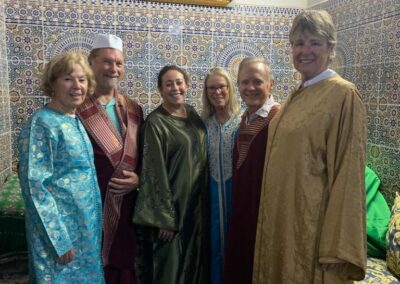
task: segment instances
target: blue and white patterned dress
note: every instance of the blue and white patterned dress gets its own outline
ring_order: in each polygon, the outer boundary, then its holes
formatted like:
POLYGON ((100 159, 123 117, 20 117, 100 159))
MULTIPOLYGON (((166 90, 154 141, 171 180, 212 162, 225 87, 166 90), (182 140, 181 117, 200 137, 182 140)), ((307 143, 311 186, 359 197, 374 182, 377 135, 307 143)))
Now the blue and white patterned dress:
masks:
POLYGON ((21 188, 26 207, 26 228, 29 256, 30 279, 32 283, 104 283, 103 272, 101 260, 101 199, 95 171, 92 146, 84 128, 78 118, 63 114, 49 108, 45 107, 33 115, 28 122, 27 126, 21 131, 19 143, 19 175, 21 188), (70 263, 63 265, 56 262, 57 258, 63 255, 73 248, 76 256, 70 263))
POLYGON ((207 131, 210 180, 211 202, 211 281, 212 284, 217 284, 222 283, 223 267, 226 240, 228 227, 231 214, 232 184, 232 159, 233 147, 237 131, 241 120, 241 116, 232 116, 222 125, 217 121, 214 115, 205 121, 207 131))

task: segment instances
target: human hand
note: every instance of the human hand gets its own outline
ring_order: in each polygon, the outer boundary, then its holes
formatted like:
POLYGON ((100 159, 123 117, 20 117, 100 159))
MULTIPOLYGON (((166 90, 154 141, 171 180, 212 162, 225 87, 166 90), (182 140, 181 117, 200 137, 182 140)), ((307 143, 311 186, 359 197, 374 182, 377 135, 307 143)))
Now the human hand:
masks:
POLYGON ((175 234, 175 231, 166 229, 162 229, 160 228, 158 237, 160 237, 158 238, 164 241, 171 241, 173 238, 175 234))
POLYGON ((122 171, 123 175, 127 178, 112 178, 109 183, 110 189, 111 187, 110 192, 117 194, 125 194, 130 192, 137 188, 139 184, 139 177, 135 172, 131 171, 124 170, 122 171))
POLYGON ((57 258, 57 262, 60 264, 65 265, 69 263, 74 259, 75 255, 75 251, 76 250, 72 249, 68 251, 63 255, 57 258))

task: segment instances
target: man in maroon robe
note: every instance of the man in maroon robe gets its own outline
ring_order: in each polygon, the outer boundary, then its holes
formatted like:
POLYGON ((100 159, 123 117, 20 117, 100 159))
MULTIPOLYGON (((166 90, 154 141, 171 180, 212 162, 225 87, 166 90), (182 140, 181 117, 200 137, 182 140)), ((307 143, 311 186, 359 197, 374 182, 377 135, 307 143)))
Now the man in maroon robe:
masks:
POLYGON ((247 109, 243 114, 237 138, 235 142, 233 156, 233 173, 232 216, 228 231, 228 237, 224 268, 224 284, 250 284, 252 280, 252 275, 254 251, 261 185, 263 173, 265 153, 268 134, 268 124, 279 108, 279 104, 275 103, 270 93, 274 83, 269 65, 263 58, 249 57, 242 60, 239 66, 238 79, 238 87, 242 100, 246 103, 247 109))
POLYGON ((97 175, 103 203, 103 233, 102 256, 106 283, 137 283, 134 268, 134 262, 136 251, 136 237, 134 228, 131 222, 139 179, 137 172, 138 150, 138 137, 139 129, 143 121, 143 113, 141 108, 138 104, 127 97, 120 94, 117 89, 120 79, 124 73, 124 60, 122 39, 113 35, 97 35, 94 39, 93 47, 88 58, 96 80, 96 87, 93 95, 86 100, 78 110, 78 114, 90 136, 94 150, 97 175))

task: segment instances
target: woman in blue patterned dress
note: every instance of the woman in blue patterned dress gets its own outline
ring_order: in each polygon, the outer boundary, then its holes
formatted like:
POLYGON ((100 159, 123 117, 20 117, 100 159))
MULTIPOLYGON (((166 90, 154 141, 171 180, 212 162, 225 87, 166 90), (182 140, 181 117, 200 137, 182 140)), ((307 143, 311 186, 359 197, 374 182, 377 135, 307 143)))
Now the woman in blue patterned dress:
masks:
POLYGON ((41 86, 45 94, 51 96, 51 101, 41 109, 34 113, 21 133, 19 143, 19 174, 20 184, 26 208, 26 228, 29 257, 30 281, 34 283, 104 283, 101 260, 101 199, 97 181, 91 144, 84 128, 75 113, 76 109, 93 90, 94 82, 92 72, 83 55, 75 52, 69 52, 56 57, 47 64, 43 74, 41 86))
POLYGON ((212 68, 205 78, 204 89, 202 98, 203 102, 203 106, 202 117, 206 125, 208 138, 208 148, 210 179, 211 203, 211 284, 217 284, 222 283, 223 265, 225 250, 226 237, 231 213, 232 163, 232 155, 235 136, 237 130, 240 123, 240 118, 239 114, 240 110, 234 90, 231 78, 227 72, 221 68, 212 68))

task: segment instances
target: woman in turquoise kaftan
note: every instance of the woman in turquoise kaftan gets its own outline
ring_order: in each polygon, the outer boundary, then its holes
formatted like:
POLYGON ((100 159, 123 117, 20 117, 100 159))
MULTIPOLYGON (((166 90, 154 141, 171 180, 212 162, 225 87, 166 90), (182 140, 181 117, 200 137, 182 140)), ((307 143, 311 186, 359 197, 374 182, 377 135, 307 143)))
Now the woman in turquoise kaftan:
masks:
POLYGON ((223 268, 223 264, 228 227, 231 216, 232 190, 232 161, 233 147, 236 135, 241 119, 239 115, 240 109, 234 90, 230 76, 224 69, 216 67, 210 70, 205 79, 202 99, 203 103, 202 117, 206 126, 207 132, 207 145, 208 161, 210 176, 211 217, 210 222, 211 244, 211 284, 217 284, 222 283, 223 268))
POLYGON ((19 142, 19 176, 22 193, 26 207, 26 228, 29 257, 29 279, 33 283, 104 283, 101 259, 101 199, 96 176, 93 153, 90 141, 83 126, 75 114, 76 107, 82 103, 86 95, 93 87, 92 73, 83 56, 77 53, 67 53, 54 58, 46 67, 42 81, 42 88, 46 94, 51 95, 52 99, 46 106, 34 113, 21 132, 19 142))

